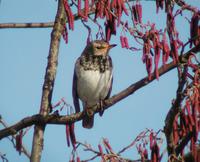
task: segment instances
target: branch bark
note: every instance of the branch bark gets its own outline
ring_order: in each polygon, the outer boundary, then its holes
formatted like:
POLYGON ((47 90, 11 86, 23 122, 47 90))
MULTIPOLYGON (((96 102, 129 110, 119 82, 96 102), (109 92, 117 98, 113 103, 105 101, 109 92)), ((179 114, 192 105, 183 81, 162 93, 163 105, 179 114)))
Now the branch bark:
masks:
MULTIPOLYGON (((39 114, 43 117, 45 118, 49 114, 51 106, 51 101, 55 79, 57 69, 58 57, 60 41, 61 35, 62 35, 63 27, 66 21, 66 17, 64 8, 62 0, 58 0, 58 7, 54 25, 51 35, 51 40, 49 53, 48 60, 43 88, 41 101, 40 110, 39 114)), ((33 140, 32 144, 31 161, 32 162, 38 162, 40 161, 43 147, 44 135, 45 128, 46 124, 43 122, 39 122, 35 125, 34 132, 33 140)))
MULTIPOLYGON (((14 28, 18 29, 16 28, 50 28, 54 27, 54 22, 32 22, 28 23, 1 23, 0 25, 0 29, 14 28)), ((75 14, 74 15, 74 20, 82 19, 81 18, 77 13, 75 14)), ((94 9, 90 9, 89 15, 94 14, 95 9, 94 11, 94 9)), ((68 21, 66 18, 65 23, 69 22, 68 21)), ((82 9, 82 12, 84 12, 84 9, 82 9)))
MULTIPOLYGON (((23 144, 22 145, 22 151, 21 152, 25 154, 27 157, 28 158, 30 159, 30 155, 31 156, 29 152, 23 144)), ((8 128, 9 127, 6 122, 2 119, 1 115, 0 117, 0 123, 6 128, 8 128)), ((12 136, 13 137, 8 139, 12 142, 10 143, 13 143, 13 146, 16 147, 15 143, 13 142, 14 138, 16 141, 16 136, 12 135, 12 136)))
POLYGON ((54 22, 38 22, 33 23, 4 23, 0 24, 0 29, 13 28, 52 28, 54 26, 54 22))
MULTIPOLYGON (((20 130, 27 127, 35 124, 37 125, 39 124, 43 125, 48 124, 62 124, 64 125, 73 123, 82 120, 83 116, 84 116, 84 112, 80 112, 80 113, 73 114, 71 115, 61 116, 57 114, 53 114, 45 116, 41 115, 42 114, 37 114, 30 117, 27 117, 23 119, 17 123, 5 129, 1 130, 0 131, 0 139, 16 133, 20 130)), ((156 75, 152 74, 152 79, 150 80, 149 81, 148 76, 142 79, 131 85, 127 88, 117 94, 106 100, 105 99, 104 109, 107 109, 118 102, 132 94, 139 89, 147 85, 156 79, 156 75)), ((166 66, 161 66, 159 69, 159 75, 161 76, 173 69, 178 65, 176 64, 172 61, 171 63, 164 65, 166 66)), ((180 59, 181 60, 185 62, 189 57, 191 54, 191 52, 197 52, 200 48, 199 46, 196 46, 183 55, 180 59)), ((95 113, 99 112, 99 106, 98 104, 94 106, 95 112, 95 113)))
POLYGON ((181 104, 184 98, 183 94, 183 90, 186 82, 186 74, 187 73, 183 72, 181 77, 179 78, 179 82, 176 94, 176 98, 166 117, 165 121, 165 125, 164 130, 167 142, 167 147, 169 158, 172 155, 176 155, 175 145, 174 141, 173 132, 173 125, 176 115, 178 114, 181 107, 181 104))

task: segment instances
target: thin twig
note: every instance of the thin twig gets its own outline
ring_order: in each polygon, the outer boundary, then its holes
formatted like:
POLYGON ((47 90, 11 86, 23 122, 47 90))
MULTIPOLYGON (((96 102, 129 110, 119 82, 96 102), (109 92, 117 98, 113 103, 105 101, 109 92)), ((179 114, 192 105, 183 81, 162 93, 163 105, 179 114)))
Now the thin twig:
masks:
POLYGON ((0 152, 0 156, 2 160, 2 162, 8 162, 10 161, 6 158, 6 154, 4 154, 0 152))
MULTIPOLYGON (((24 153, 30 160, 30 156, 31 156, 29 152, 23 144, 22 143, 22 148, 21 152, 24 153)), ((6 128, 8 128, 9 127, 7 123, 2 119, 2 116, 0 116, 0 123, 6 128)), ((12 135, 12 138, 10 138, 8 137, 9 140, 13 145, 15 148, 16 146, 14 142, 14 138, 16 141, 16 136, 12 135)))
POLYGON ((128 149, 135 145, 137 141, 138 141, 143 137, 150 131, 148 130, 144 131, 143 131, 133 140, 135 141, 131 142, 132 143, 122 149, 117 153, 119 155, 128 149))

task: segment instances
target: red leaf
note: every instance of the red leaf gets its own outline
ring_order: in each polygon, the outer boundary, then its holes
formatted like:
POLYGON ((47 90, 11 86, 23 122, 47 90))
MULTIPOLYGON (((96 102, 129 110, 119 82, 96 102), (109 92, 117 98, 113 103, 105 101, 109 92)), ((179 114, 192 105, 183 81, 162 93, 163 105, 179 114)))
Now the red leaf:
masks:
POLYGON ((146 148, 145 148, 143 152, 144 158, 147 159, 148 159, 148 152, 146 148))
POLYGON ((81 162, 79 155, 76 160, 76 162, 81 162))
POLYGON ((95 4, 95 0, 91 0, 91 7, 93 8, 95 4))
POLYGON ((71 142, 74 148, 75 148, 76 141, 75 132, 74 130, 75 124, 73 123, 69 125, 69 129, 71 142))
POLYGON ((173 59, 173 60, 176 64, 179 60, 178 57, 178 50, 177 41, 173 39, 171 42, 172 51, 171 51, 173 59))
POLYGON ((101 145, 99 143, 98 147, 101 157, 103 161, 105 160, 103 154, 103 150, 101 145))
POLYGON ((132 12, 134 17, 134 21, 137 22, 138 22, 138 15, 136 7, 136 5, 133 5, 132 8, 132 12))
POLYGON ((125 47, 124 37, 122 36, 120 36, 120 41, 122 49, 123 48, 125 47))
POLYGON ((23 135, 23 131, 22 129, 16 137, 16 149, 19 153, 21 156, 22 146, 22 139, 23 135))
POLYGON ((69 125, 66 124, 66 136, 67 142, 67 146, 70 147, 70 134, 69 125))
POLYGON ((154 51, 155 55, 154 58, 155 70, 156 78, 158 81, 159 77, 158 67, 160 56, 160 49, 159 40, 159 36, 157 35, 153 36, 155 37, 154 40, 153 45, 154 43, 154 51))
POLYGON ((106 148, 108 148, 108 149, 111 153, 112 151, 113 153, 112 148, 109 143, 108 139, 104 138, 103 137, 103 142, 106 148))
POLYGON ((193 45, 197 45, 198 43, 198 42, 197 38, 199 33, 198 32, 199 27, 198 26, 199 18, 197 14, 195 12, 191 19, 190 28, 190 33, 191 39, 194 41, 191 41, 195 44, 193 45))
POLYGON ((155 142, 152 148, 151 157, 151 162, 159 162, 160 160, 159 153, 159 151, 160 153, 159 148, 156 142, 155 142))
POLYGON ((129 45, 127 37, 124 37, 124 43, 126 48, 129 49, 130 48, 129 45))
POLYGON ((154 138, 153 132, 151 132, 149 137, 150 143, 150 149, 152 149, 153 148, 154 138))
POLYGON ((85 11, 84 16, 85 14, 85 21, 89 20, 88 19, 89 5, 89 0, 85 0, 85 8, 84 6, 85 10, 83 11, 85 11))
POLYGON ((111 7, 112 8, 116 8, 117 2, 117 0, 112 0, 111 7))
POLYGON ((148 73, 148 79, 151 80, 152 64, 152 58, 149 54, 149 56, 147 56, 146 61, 146 69, 148 73))
MULTIPOLYGON (((186 104, 186 108, 188 115, 191 126, 191 127, 195 126, 195 123, 193 117, 192 119, 191 107, 189 102, 187 99, 186 104)), ((191 129, 190 131, 192 131, 191 129)))
POLYGON ((108 43, 111 37, 111 30, 107 25, 106 28, 106 40, 108 43))
POLYGON ((78 8, 77 6, 78 11, 78 15, 81 16, 82 15, 81 10, 81 4, 82 0, 78 0, 78 8))
POLYGON ((178 115, 176 115, 173 125, 173 132, 174 144, 177 144, 179 140, 178 129, 178 115))
POLYGON ((109 20, 107 20, 107 22, 105 24, 105 30, 106 36, 106 40, 109 41, 111 37, 111 35, 116 35, 116 23, 115 22, 116 20, 112 14, 109 14, 109 20))
POLYGON ((124 3, 126 2, 123 0, 121 0, 121 5, 122 9, 127 16, 129 15, 124 3))
POLYGON ((162 59, 163 63, 164 66, 165 64, 168 60, 170 52, 169 46, 167 42, 166 33, 165 31, 163 34, 162 43, 163 55, 162 59))
POLYGON ((164 0, 156 0, 156 13, 158 13, 160 7, 162 10, 164 5, 164 0))
POLYGON ((137 5, 136 3, 136 9, 139 23, 142 23, 142 6, 139 2, 137 5))
POLYGON ((70 7, 67 0, 63 0, 64 5, 67 17, 69 26, 69 29, 74 30, 74 17, 70 7))

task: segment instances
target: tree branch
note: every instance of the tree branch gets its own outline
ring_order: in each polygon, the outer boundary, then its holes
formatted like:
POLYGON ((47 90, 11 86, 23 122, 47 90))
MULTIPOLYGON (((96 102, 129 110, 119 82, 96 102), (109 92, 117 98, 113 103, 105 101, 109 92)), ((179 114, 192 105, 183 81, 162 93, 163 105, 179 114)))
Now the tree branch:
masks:
MULTIPOLYGON (((29 152, 23 144, 22 145, 22 151, 20 152, 24 153, 30 160, 30 156, 31 156, 29 152)), ((1 116, 0 117, 0 122, 5 128, 9 128, 8 127, 7 123, 3 120, 1 116)), ((16 141, 16 136, 12 135, 12 136, 13 137, 8 139, 13 143, 13 145, 15 148, 16 146, 14 142, 14 138, 16 141)))
MULTIPOLYGON (((44 117, 48 116, 51 108, 51 101, 53 90, 57 69, 58 59, 59 48, 61 36, 64 29, 64 25, 66 21, 66 16, 64 7, 63 2, 64 1, 60 0, 58 2, 58 7, 54 25, 51 35, 51 41, 50 46, 48 59, 48 63, 46 69, 45 77, 43 86, 41 102, 40 109, 40 115, 44 117)), ((31 158, 30 162, 40 162, 43 146, 44 136, 45 126, 47 126, 43 123, 37 123, 39 124, 35 125, 32 146, 31 158)))
POLYGON ((183 93, 183 89, 186 82, 186 74, 184 71, 179 79, 179 82, 175 100, 172 104, 172 106, 169 111, 166 117, 165 122, 164 130, 167 142, 167 146, 168 154, 169 156, 174 155, 176 155, 175 148, 175 146, 173 134, 173 125, 175 118, 178 113, 180 109, 181 104, 184 98, 183 93))
MULTIPOLYGON (((165 122, 164 130, 167 142, 167 148, 169 156, 178 156, 178 153, 180 153, 180 149, 184 147, 188 142, 191 137, 190 138, 192 132, 191 132, 182 139, 181 143, 177 146, 176 145, 173 133, 175 131, 173 126, 175 119, 181 108, 181 104, 185 97, 184 92, 184 87, 187 81, 187 66, 184 66, 184 69, 182 73, 180 70, 181 69, 178 69, 179 73, 179 82, 176 94, 176 98, 173 103, 166 117, 165 122)), ((200 44, 196 47, 197 49, 198 50, 194 52, 198 52, 199 50, 200 44)), ((190 51, 192 54, 192 49, 190 51)), ((184 62, 188 63, 186 61, 186 60, 184 62)), ((187 58, 190 57, 189 55, 187 58)))
POLYGON ((180 154, 183 149, 188 143, 191 139, 193 135, 195 132, 190 132, 186 135, 185 136, 180 143, 175 149, 175 151, 177 155, 180 154))
POLYGON ((0 25, 0 29, 11 28, 52 28, 54 26, 54 22, 40 22, 36 23, 1 23, 0 25))
MULTIPOLYGON (((50 28, 54 27, 54 22, 38 22, 32 23, 33 22, 29 23, 1 23, 0 25, 0 29, 13 28, 50 28)), ((77 13, 72 16, 74 16, 74 20, 78 20, 82 18, 83 17, 79 16, 77 13)), ((94 14, 95 10, 92 8, 90 8, 90 13, 89 11, 88 15, 94 14)), ((68 23, 68 20, 66 19, 65 23, 68 23)), ((82 12, 84 12, 84 9, 82 9, 82 12)))
POLYGON ((176 4, 181 7, 181 8, 186 9, 190 11, 198 14, 199 16, 200 14, 200 9, 199 11, 197 7, 194 7, 188 4, 183 0, 175 0, 176 4))
MULTIPOLYGON (((34 125, 42 124, 40 125, 49 124, 62 124, 64 125, 73 123, 82 120, 83 116, 84 116, 84 112, 79 112, 79 113, 63 116, 61 116, 57 114, 53 114, 45 116, 43 116, 39 114, 34 115, 30 117, 27 117, 23 119, 17 123, 5 129, 1 130, 0 131, 0 139, 16 133, 20 130, 27 127, 36 124, 34 125)), ((151 80, 148 79, 148 76, 135 83, 131 85, 127 88, 117 94, 106 100, 105 99, 104 109, 107 109, 118 102, 132 94, 139 89, 147 85, 157 78, 156 77, 153 73, 152 76, 151 80)), ((171 63, 164 65, 166 66, 161 66, 159 69, 159 75, 161 76, 171 70, 175 68, 177 65, 172 61, 171 63)), ((189 57, 191 54, 191 52, 197 52, 200 48, 200 46, 196 46, 183 55, 181 59, 181 57, 179 58, 183 61, 186 61, 189 57)), ((99 106, 98 104, 94 106, 95 113, 99 112, 99 106)))

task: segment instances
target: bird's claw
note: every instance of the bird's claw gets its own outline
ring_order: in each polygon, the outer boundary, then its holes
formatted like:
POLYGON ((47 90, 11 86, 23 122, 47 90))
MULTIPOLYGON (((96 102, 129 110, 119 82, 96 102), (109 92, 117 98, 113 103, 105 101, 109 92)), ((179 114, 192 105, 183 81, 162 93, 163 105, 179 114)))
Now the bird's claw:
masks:
POLYGON ((104 112, 104 100, 100 100, 99 103, 99 115, 102 116, 104 112))
POLYGON ((94 111, 90 108, 87 108, 85 109, 86 115, 90 117, 94 115, 94 111))

